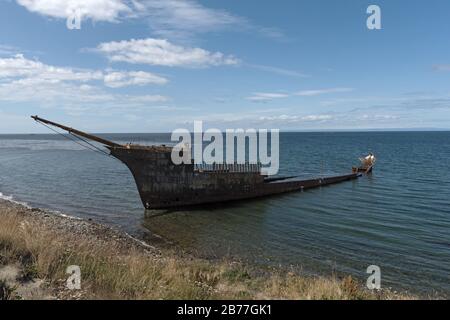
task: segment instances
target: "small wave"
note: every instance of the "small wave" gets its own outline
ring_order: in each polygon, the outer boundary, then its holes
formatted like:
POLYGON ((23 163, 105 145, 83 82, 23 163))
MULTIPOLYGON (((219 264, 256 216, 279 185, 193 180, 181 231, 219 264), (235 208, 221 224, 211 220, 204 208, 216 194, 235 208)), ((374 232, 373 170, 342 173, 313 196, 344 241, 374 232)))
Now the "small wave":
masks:
MULTIPOLYGON (((32 209, 34 208, 27 203, 22 201, 13 200, 15 198, 11 195, 8 196, 3 194, 4 193, 0 192, 0 199, 19 205, 24 207, 28 209, 32 209)), ((51 214, 65 218, 69 219, 80 220, 84 220, 81 218, 65 214, 57 210, 54 210, 42 208, 37 208, 43 212, 51 214)))
POLYGON ((56 215, 64 218, 76 220, 81 220, 79 221, 85 220, 79 217, 69 215, 59 212, 61 211, 51 210, 45 210, 45 211, 56 215))
POLYGON ((0 199, 2 199, 9 202, 23 206, 27 208, 28 209, 32 209, 32 207, 25 202, 23 202, 15 200, 14 199, 12 195, 7 196, 0 192, 0 199))
POLYGON ((126 232, 125 231, 125 235, 129 238, 145 247, 153 249, 157 250, 156 249, 155 247, 150 245, 146 242, 135 237, 126 232))

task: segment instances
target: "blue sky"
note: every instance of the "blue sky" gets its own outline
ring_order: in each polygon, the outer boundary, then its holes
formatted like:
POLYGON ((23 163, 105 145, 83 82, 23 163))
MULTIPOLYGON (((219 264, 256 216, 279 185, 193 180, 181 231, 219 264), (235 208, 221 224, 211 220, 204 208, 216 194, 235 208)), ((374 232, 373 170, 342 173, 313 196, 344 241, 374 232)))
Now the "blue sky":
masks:
POLYGON ((203 120, 206 127, 231 128, 277 128, 285 130, 428 128, 450 129, 450 19, 450 2, 443 0, 432 1, 296 0, 268 1, 246 0, 185 0, 0 0, 0 133, 47 132, 29 120, 29 115, 35 114, 93 132, 144 132, 167 131, 177 128, 192 128, 192 120, 203 120), (382 30, 370 30, 366 27, 367 7, 372 4, 379 5, 382 15, 382 30), (66 25, 67 17, 78 8, 82 18, 80 30, 69 30, 66 25))

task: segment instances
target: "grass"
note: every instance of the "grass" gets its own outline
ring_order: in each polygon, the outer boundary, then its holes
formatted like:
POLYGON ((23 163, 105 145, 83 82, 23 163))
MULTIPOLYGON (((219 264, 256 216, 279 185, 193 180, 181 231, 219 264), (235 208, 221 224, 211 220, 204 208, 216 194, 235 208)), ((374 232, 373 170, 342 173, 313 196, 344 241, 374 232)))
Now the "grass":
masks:
MULTIPOLYGON (((138 248, 126 249, 117 241, 97 241, 94 236, 79 236, 62 232, 31 219, 13 209, 0 209, 0 264, 19 263, 22 267, 24 279, 36 278, 44 279, 51 291, 63 287, 67 278, 66 269, 69 265, 79 265, 82 273, 82 298, 91 299, 412 299, 416 297, 387 291, 373 292, 367 290, 360 284, 350 277, 339 279, 335 277, 306 277, 278 272, 255 272, 250 268, 238 263, 224 262, 212 262, 191 257, 181 257, 168 253, 157 256, 138 248)), ((0 293, 7 297, 13 294, 0 284, 0 293)))
POLYGON ((9 285, 3 280, 0 279, 0 301, 3 300, 11 300, 15 299, 15 288, 14 288, 9 285))

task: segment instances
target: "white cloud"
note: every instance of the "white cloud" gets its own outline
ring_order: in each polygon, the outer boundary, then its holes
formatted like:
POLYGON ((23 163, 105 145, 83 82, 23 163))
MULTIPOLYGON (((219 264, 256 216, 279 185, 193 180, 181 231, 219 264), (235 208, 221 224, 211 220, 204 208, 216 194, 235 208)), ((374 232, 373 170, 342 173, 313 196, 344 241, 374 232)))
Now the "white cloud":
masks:
POLYGON ((341 93, 350 92, 354 90, 353 88, 331 88, 329 89, 307 90, 300 91, 296 93, 295 94, 295 95, 302 96, 316 96, 325 94, 336 93, 341 93))
POLYGON ((379 121, 388 120, 395 120, 399 119, 399 116, 395 115, 385 114, 364 114, 357 117, 360 118, 358 119, 365 120, 379 121))
POLYGON ((226 30, 245 32, 280 40, 287 39, 282 31, 276 28, 260 26, 254 24, 246 18, 235 15, 223 9, 209 8, 194 0, 133 0, 136 17, 146 17, 151 28, 156 36, 184 41, 192 39, 196 34, 226 30))
POLYGON ((84 85, 80 85, 76 83, 33 79, 23 79, 0 84, 0 101, 15 102, 35 102, 38 106, 59 107, 65 110, 85 110, 93 108, 99 109, 123 107, 129 108, 136 107, 144 107, 152 103, 164 102, 169 101, 167 97, 160 95, 150 95, 138 96, 112 93, 95 86, 84 85))
POLYGON ((0 55, 10 55, 16 52, 17 52, 17 48, 12 46, 1 44, 0 45, 0 55))
POLYGON ((71 16, 77 9, 81 14, 81 18, 96 21, 118 22, 128 19, 140 19, 147 23, 155 35, 166 38, 181 40, 189 40, 199 33, 216 32, 222 30, 244 31, 262 35, 270 38, 281 39, 285 38, 284 34, 278 29, 253 25, 248 19, 234 15, 225 10, 209 8, 194 0, 16 0, 17 3, 31 12, 37 13, 48 17, 65 19, 71 16))
POLYGON ((276 99, 289 97, 289 95, 288 94, 280 93, 255 93, 246 99, 255 102, 263 102, 270 101, 276 99))
POLYGON ((290 70, 282 68, 264 65, 257 65, 249 64, 248 66, 253 68, 272 73, 280 75, 293 77, 304 78, 309 77, 309 75, 293 70, 290 70))
POLYGON ((328 114, 312 115, 301 116, 297 115, 285 115, 284 113, 284 115, 259 117, 261 118, 258 119, 262 121, 277 122, 287 122, 291 123, 302 122, 322 122, 332 120, 334 119, 333 116, 328 114))
POLYGON ((168 101, 167 97, 156 95, 132 96, 112 93, 104 90, 101 84, 112 88, 116 88, 131 85, 165 84, 168 80, 148 72, 138 71, 119 71, 109 70, 103 71, 51 66, 35 60, 26 59, 21 53, 9 58, 0 58, 0 101, 17 102, 35 102, 46 105, 61 104, 66 106, 81 104, 93 105, 103 103, 111 105, 120 104, 143 105, 150 103, 168 101))
POLYGON ((239 61, 232 56, 228 56, 218 52, 213 53, 200 48, 195 48, 185 47, 173 44, 166 40, 160 39, 146 38, 148 39, 132 39, 128 41, 101 43, 96 49, 96 51, 103 53, 112 61, 117 62, 126 62, 136 64, 144 64, 166 66, 203 67, 225 65, 236 65, 239 61))
POLYGON ((42 80, 57 81, 89 81, 102 79, 102 73, 97 71, 78 70, 69 68, 50 66, 34 60, 30 60, 26 58, 21 54, 17 54, 12 57, 0 59, 0 80, 5 79, 21 77, 31 78, 32 77, 36 77, 42 80))
POLYGON ((166 84, 168 80, 160 76, 148 72, 138 71, 121 71, 107 70, 106 72, 95 70, 91 70, 61 67, 57 67, 45 64, 39 61, 27 59, 21 54, 17 54, 12 57, 6 58, 0 58, 0 81, 10 80, 14 79, 51 82, 74 81, 85 82, 99 80, 104 81, 105 85, 113 88, 134 85, 161 84, 166 84))
POLYGON ((151 26, 159 32, 166 34, 171 31, 182 30, 190 31, 203 29, 205 31, 217 30, 226 26, 242 22, 242 18, 236 17, 224 10, 212 9, 206 7, 193 0, 16 0, 17 3, 32 12, 55 18, 68 18, 75 10, 80 10, 83 17, 98 21, 106 21, 111 22, 116 21, 121 18, 148 18, 151 26))
POLYGON ((155 84, 162 85, 167 83, 168 81, 167 79, 157 75, 150 73, 141 71, 131 72, 126 72, 115 71, 107 73, 104 77, 104 81, 105 85, 112 88, 116 88, 134 85, 140 85, 155 84))
POLYGON ((136 15, 147 17, 150 25, 156 35, 181 40, 192 37, 192 34, 216 31, 226 28, 244 24, 246 20, 242 18, 235 16, 224 10, 214 9, 208 8, 195 1, 189 0, 141 0, 136 2, 136 15))
POLYGON ((435 71, 448 72, 450 71, 450 64, 441 64, 439 65, 434 65, 433 68, 435 71))
POLYGON ((68 18, 78 9, 82 18, 87 18, 96 21, 102 21, 115 22, 122 14, 131 13, 132 9, 122 0, 16 0, 18 4, 32 12, 55 18, 68 18))
MULTIPOLYGON (((275 110, 271 111, 262 109, 257 112, 227 113, 211 115, 203 119, 206 126, 224 128, 235 127, 274 128, 299 130, 330 129, 342 129, 373 128, 386 126, 395 127, 402 116, 388 113, 369 114, 358 112, 348 113, 350 112, 340 112, 311 114, 279 113, 275 110), (261 115, 262 112, 268 113, 265 115, 261 115)), ((188 123, 198 119, 194 117, 186 117, 177 120, 181 123, 185 122, 188 123)))
POLYGON ((255 102, 267 102, 276 99, 285 98, 293 96, 301 96, 305 97, 316 96, 324 94, 339 93, 350 92, 354 90, 351 88, 330 88, 332 89, 310 90, 300 91, 292 94, 288 93, 255 93, 251 96, 245 99, 255 102))
POLYGON ((140 96, 129 96, 128 99, 129 101, 139 103, 148 103, 161 102, 165 102, 169 100, 167 97, 160 95, 142 95, 140 96))

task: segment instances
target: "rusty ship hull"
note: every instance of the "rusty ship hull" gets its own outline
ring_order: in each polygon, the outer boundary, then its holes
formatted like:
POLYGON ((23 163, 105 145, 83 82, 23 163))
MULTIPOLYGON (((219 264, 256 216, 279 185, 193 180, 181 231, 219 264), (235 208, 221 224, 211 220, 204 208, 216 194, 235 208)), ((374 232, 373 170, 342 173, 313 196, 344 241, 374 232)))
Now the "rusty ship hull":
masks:
POLYGON ((268 179, 257 171, 232 172, 228 169, 219 168, 202 171, 196 170, 194 164, 182 165, 174 165, 171 160, 171 152, 170 147, 166 150, 147 148, 110 148, 112 155, 122 161, 130 170, 134 177, 142 202, 146 209, 157 209, 180 208, 205 204, 218 203, 256 198, 319 187, 356 179, 361 175, 356 173, 330 177, 302 180, 296 178, 272 180, 268 179))

